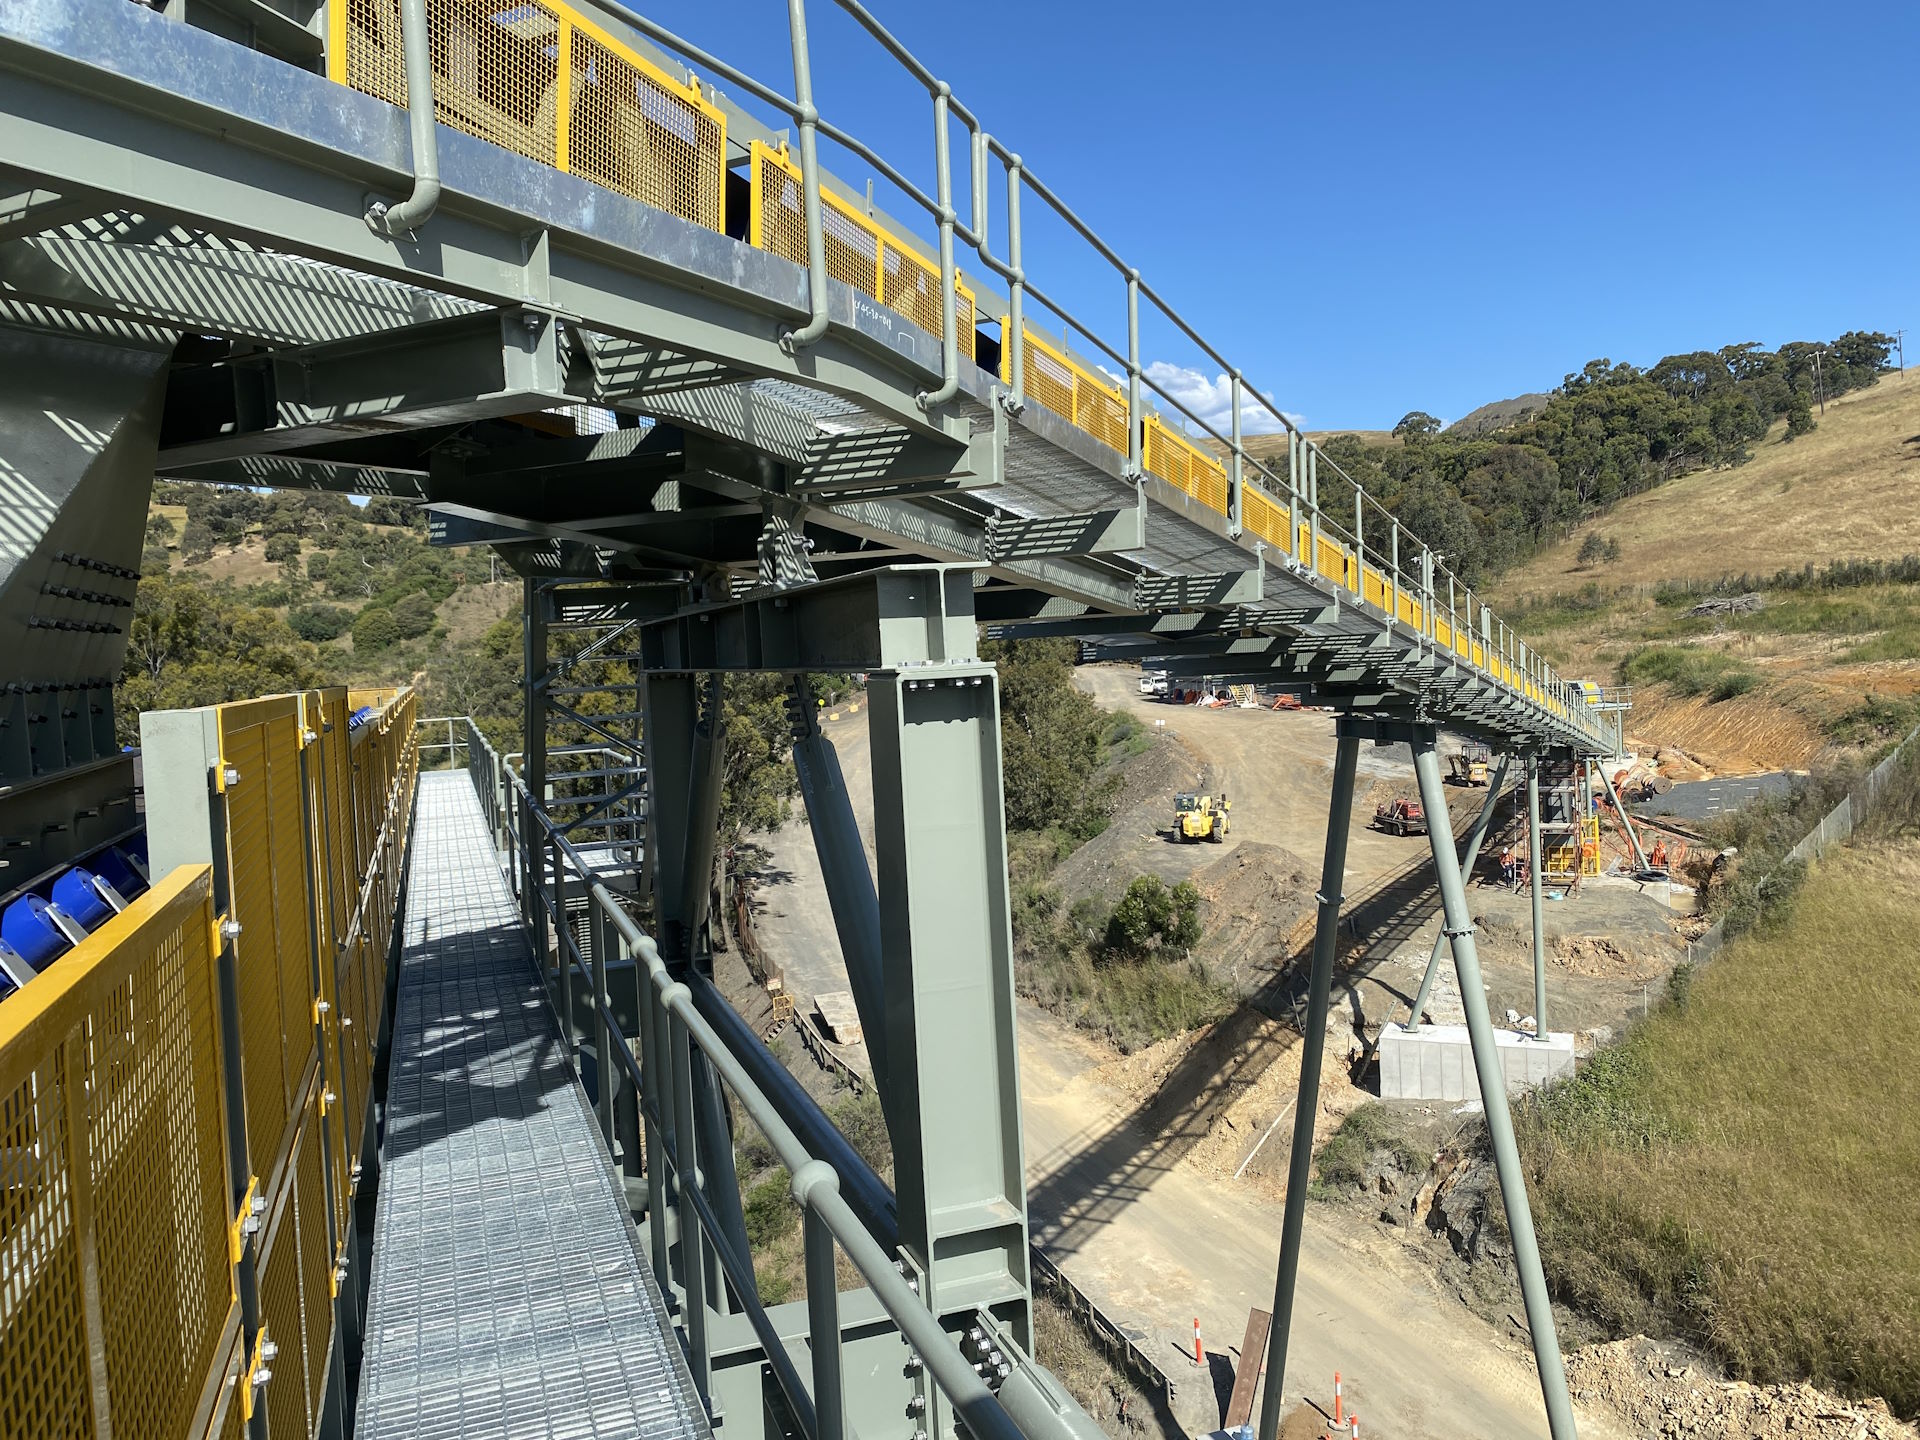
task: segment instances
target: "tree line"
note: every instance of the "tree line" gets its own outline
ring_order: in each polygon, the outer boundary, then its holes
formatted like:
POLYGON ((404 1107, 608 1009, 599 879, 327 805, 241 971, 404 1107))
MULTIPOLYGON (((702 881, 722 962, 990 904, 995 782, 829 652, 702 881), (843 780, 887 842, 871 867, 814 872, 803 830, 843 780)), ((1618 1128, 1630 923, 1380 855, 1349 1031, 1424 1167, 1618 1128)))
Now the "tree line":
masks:
POLYGON ((1601 358, 1568 375, 1537 410, 1493 433, 1458 434, 1424 411, 1409 412, 1393 430, 1396 443, 1369 442, 1355 435, 1334 436, 1321 449, 1400 521, 1405 529, 1439 551, 1462 580, 1477 584, 1524 560, 1580 522, 1626 498, 1694 470, 1740 465, 1780 419, 1787 442, 1813 430, 1819 403, 1873 384, 1887 369, 1893 339, 1884 333, 1852 331, 1829 343, 1793 342, 1770 352, 1753 342, 1665 357, 1649 369, 1601 358))

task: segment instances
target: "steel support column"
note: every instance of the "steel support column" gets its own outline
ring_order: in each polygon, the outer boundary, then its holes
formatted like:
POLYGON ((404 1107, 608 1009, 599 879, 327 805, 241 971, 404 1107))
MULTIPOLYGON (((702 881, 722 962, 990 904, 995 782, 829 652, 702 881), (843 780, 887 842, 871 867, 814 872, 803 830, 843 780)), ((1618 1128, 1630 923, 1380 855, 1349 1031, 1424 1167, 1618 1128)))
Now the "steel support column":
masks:
MULTIPOLYGON (((1544 1039, 1547 1033, 1543 901, 1541 868, 1542 850, 1540 835, 1539 758, 1537 754, 1529 754, 1526 761, 1527 773, 1529 869, 1529 882, 1531 917, 1531 944, 1535 999, 1534 1012, 1536 1037, 1544 1039)), ((1576 866, 1578 862, 1578 849, 1576 844, 1576 866)))
POLYGON ((865 848, 833 743, 820 732, 811 683, 802 676, 793 685, 792 716, 795 733, 793 759, 849 980, 865 1038, 877 1093, 885 1107, 889 1093, 878 897, 865 848))
MULTIPOLYGON (((1470 878, 1473 873, 1509 768, 1510 756, 1503 754, 1489 785, 1489 794, 1471 831, 1461 866, 1464 877, 1470 878)), ((1443 949, 1447 948, 1446 924, 1443 917, 1440 932, 1436 935, 1422 980, 1412 1004, 1408 1029, 1418 1029, 1437 974, 1438 965, 1443 949)))
POLYGON ((1577 1434, 1552 1312, 1540 1259, 1508 1102, 1503 1067, 1497 1050, 1481 975, 1475 939, 1458 862, 1449 838, 1448 807, 1432 730, 1422 727, 1412 738, 1413 756, 1443 903, 1445 929, 1450 939, 1488 1128, 1553 1440, 1574 1440, 1577 1434))
MULTIPOLYGON (((1628 813, 1607 771, 1606 765, 1596 761, 1594 767, 1600 778, 1606 794, 1620 820, 1622 828, 1625 832, 1637 866, 1643 871, 1651 868, 1628 813)), ((1587 796, 1581 795, 1581 813, 1576 819, 1584 819, 1587 806, 1587 796)), ((1624 716, 1620 722, 1624 727, 1624 716)))
POLYGON ((1258 1440, 1274 1440, 1284 1396, 1287 1353, 1313 1147, 1323 1055, 1359 746, 1359 738, 1342 733, 1337 743, 1311 967, 1308 1011, 1305 1026, 1279 1258, 1258 1440))
MULTIPOLYGON (((648 761, 648 850, 656 854, 656 898, 668 962, 678 968, 711 970, 703 937, 717 836, 723 758, 721 676, 712 673, 646 676, 644 729, 648 761)), ((698 1144, 700 1187, 738 1253, 749 1253, 724 1098, 709 1059, 696 1050, 688 1056, 688 1118, 684 1143, 698 1144)), ((727 1294, 712 1249, 702 1242, 681 1245, 689 1274, 696 1264, 705 1266, 702 1289, 711 1304, 724 1312, 727 1294)), ((699 1226, 682 1212, 683 1243, 698 1236, 699 1226)), ((683 1186, 693 1178, 690 1171, 679 1178, 683 1186)))
MULTIPOLYGON (((869 687, 887 1050, 893 1103, 897 1198, 903 1257, 919 1274, 923 1297, 937 1316, 990 1307, 1025 1348, 1031 1344, 1027 1218, 1019 1092, 997 676, 993 666, 944 650, 925 663, 873 672, 869 687)), ((923 1427, 930 1436, 946 1433, 945 1401, 931 1396, 923 1427)), ((938 586, 924 586, 920 596, 933 614, 947 614, 938 586)))

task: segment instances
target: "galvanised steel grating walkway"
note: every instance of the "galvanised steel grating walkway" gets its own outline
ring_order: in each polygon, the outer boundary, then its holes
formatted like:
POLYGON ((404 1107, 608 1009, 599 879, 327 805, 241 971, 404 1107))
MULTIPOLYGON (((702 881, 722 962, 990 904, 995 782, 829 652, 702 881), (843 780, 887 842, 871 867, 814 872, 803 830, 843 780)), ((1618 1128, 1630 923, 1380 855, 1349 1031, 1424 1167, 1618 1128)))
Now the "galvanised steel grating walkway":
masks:
POLYGON ((570 1073, 473 788, 464 771, 420 776, 394 1032, 357 1434, 371 1440, 564 1438, 568 1440, 693 1440, 711 1434, 655 1282, 640 1252, 587 1102, 570 1073))

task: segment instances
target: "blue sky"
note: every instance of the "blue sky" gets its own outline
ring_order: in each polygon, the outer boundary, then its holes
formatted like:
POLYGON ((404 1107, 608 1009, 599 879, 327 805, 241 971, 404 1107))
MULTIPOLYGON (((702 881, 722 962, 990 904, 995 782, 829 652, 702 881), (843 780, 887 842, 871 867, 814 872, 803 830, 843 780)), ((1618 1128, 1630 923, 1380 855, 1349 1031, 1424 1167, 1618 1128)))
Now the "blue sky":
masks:
MULTIPOLYGON (((1405 5, 1143 4, 1120 0, 978 0, 966 7, 873 0, 877 15, 1215 346, 1308 428, 1386 427, 1415 407, 1452 419, 1483 402, 1550 386, 1594 356, 1650 363, 1667 353, 1743 341, 1828 338, 1848 328, 1920 329, 1920 123, 1914 111, 1920 4, 1405 5)), ((931 186, 933 123, 922 92, 828 0, 810 0, 816 94, 822 112, 931 186)), ((646 13, 763 81, 792 92, 784 7, 770 1, 640 0, 646 13)), ((1112 341, 1124 338, 1124 282, 1060 228, 1029 225, 1027 268, 1035 280, 1112 341)), ((1213 365, 1164 325, 1147 324, 1143 349, 1225 423, 1213 365)), ((834 171, 858 186, 867 167, 830 155, 834 171)), ((880 183, 877 200, 904 220, 909 208, 880 183)), ((1004 218, 1004 186, 992 191, 994 234, 1004 218)))

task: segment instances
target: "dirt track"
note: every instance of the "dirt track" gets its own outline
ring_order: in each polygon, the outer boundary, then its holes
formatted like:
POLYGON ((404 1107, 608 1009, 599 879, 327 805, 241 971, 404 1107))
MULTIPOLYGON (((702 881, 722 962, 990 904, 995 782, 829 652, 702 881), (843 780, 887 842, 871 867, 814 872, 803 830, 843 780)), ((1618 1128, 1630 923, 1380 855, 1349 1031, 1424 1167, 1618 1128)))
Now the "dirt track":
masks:
MULTIPOLYGON (((1281 1214, 1272 1185, 1218 1179, 1211 1144, 1204 1165, 1187 1160, 1229 1102, 1258 1107, 1285 1089, 1292 1055, 1271 1022, 1245 1021, 1260 1033, 1218 1035, 1236 1060, 1217 1074, 1212 1047, 1193 1046, 1185 1073, 1144 1100, 1108 1078, 1113 1053, 1025 1003, 1019 1019, 1031 1229, 1070 1275, 1121 1323, 1152 1337, 1153 1353, 1179 1385, 1231 1384, 1230 1349, 1240 1338, 1250 1306, 1271 1304, 1281 1214), (1215 1358, 1213 1373, 1203 1378, 1187 1358, 1196 1314, 1215 1358)), ((1349 1406, 1367 1418, 1369 1431, 1410 1440, 1447 1440, 1469 1433, 1495 1440, 1538 1436, 1545 1427, 1529 1359, 1452 1301, 1390 1241, 1345 1227, 1329 1212, 1310 1207, 1296 1302, 1288 1396, 1325 1399, 1334 1369, 1342 1370, 1349 1406)), ((1140 704, 1127 670, 1082 670, 1103 703, 1166 719, 1235 801, 1233 841, 1257 840, 1317 861, 1323 842, 1333 740, 1330 715, 1208 711, 1140 704)), ((803 814, 767 840, 770 862, 755 928, 804 1008, 817 989, 845 988, 838 947, 803 814)), ((1350 844, 1349 892, 1398 869, 1426 846, 1362 829, 1373 802, 1363 797, 1350 844)), ((864 715, 827 722, 871 847, 871 778, 864 715)), ((1361 794, 1373 783, 1405 782, 1405 755, 1363 750, 1361 794)), ((1233 854, 1233 845, 1180 847, 1145 834, 1135 842, 1205 863, 1233 854)), ((1282 1123, 1269 1143, 1283 1156, 1290 1126, 1282 1123)), ((1619 1433, 1596 1421, 1582 1431, 1600 1437, 1619 1433)))

